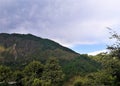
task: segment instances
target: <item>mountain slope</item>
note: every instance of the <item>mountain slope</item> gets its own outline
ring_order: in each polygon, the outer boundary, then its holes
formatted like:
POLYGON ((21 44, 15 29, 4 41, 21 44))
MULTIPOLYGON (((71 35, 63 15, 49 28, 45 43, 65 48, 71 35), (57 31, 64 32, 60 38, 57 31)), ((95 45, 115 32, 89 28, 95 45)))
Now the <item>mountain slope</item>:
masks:
POLYGON ((30 34, 11 34, 1 33, 0 36, 0 65, 3 65, 10 66, 13 70, 18 69, 20 70, 24 68, 25 66, 26 65, 32 61, 37 60, 37 61, 41 61, 43 63, 50 57, 54 57, 59 59, 59 62, 62 67, 63 70, 66 75, 66 80, 75 75, 80 74, 85 74, 91 72, 98 71, 96 70, 100 69, 101 66, 102 65, 97 62, 89 58, 89 56, 85 55, 81 55, 73 51, 72 50, 62 46, 59 44, 51 40, 47 39, 40 38, 30 34))
POLYGON ((30 34, 11 34, 1 33, 0 36, 0 62, 3 63, 11 64, 11 62, 22 63, 20 62, 24 63, 29 62, 33 60, 39 60, 43 61, 50 57, 55 57, 59 59, 64 59, 68 60, 72 59, 77 56, 80 55, 75 52, 65 47, 64 47, 57 43, 51 40, 47 39, 45 39, 38 37, 35 36, 30 34))

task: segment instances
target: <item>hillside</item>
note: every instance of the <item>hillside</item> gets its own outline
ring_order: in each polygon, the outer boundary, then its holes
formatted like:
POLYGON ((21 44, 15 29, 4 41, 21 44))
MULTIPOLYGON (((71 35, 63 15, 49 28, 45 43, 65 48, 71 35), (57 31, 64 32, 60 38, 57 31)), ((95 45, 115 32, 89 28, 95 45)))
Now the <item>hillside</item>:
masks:
POLYGON ((33 60, 39 60, 43 61, 50 57, 55 57, 59 59, 65 59, 69 60, 77 56, 78 56, 78 54, 70 49, 67 48, 62 46, 59 44, 51 40, 47 39, 45 39, 38 37, 35 36, 30 34, 11 34, 1 33, 0 36, 0 63, 11 64, 11 62, 16 63, 21 63, 22 61, 22 64, 26 64, 26 62, 29 62, 33 60))
POLYGON ((51 57, 57 58, 58 59, 61 66, 62 66, 63 72, 64 72, 66 76, 65 77, 65 82, 71 78, 72 77, 76 75, 85 75, 89 73, 94 72, 101 68, 101 64, 100 63, 93 60, 87 55, 81 55, 68 48, 64 47, 61 45, 51 40, 47 39, 40 38, 30 34, 11 34, 1 33, 0 36, 0 65, 4 65, 8 66, 13 70, 23 70, 25 66, 29 64, 30 62, 35 61, 39 61, 43 63, 44 64, 47 59, 51 57))

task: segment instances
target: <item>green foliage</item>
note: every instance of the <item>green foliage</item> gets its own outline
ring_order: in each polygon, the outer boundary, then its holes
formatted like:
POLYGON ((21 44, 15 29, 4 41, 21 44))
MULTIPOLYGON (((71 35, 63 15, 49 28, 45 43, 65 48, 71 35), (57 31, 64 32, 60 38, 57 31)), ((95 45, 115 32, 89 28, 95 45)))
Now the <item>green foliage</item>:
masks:
POLYGON ((112 45, 108 46, 108 48, 110 51, 111 56, 114 57, 119 58, 120 60, 120 35, 115 31, 114 31, 110 28, 108 28, 110 31, 111 36, 110 39, 114 39, 115 43, 112 45))
POLYGON ((13 74, 13 80, 18 83, 16 83, 17 86, 21 86, 22 84, 22 80, 24 76, 22 71, 17 70, 17 72, 16 70, 13 74))
POLYGON ((36 80, 35 78, 32 84, 32 86, 51 86, 51 82, 47 82, 43 80, 41 80, 36 78, 36 80))
POLYGON ((33 76, 37 78, 37 77, 41 77, 43 70, 43 64, 42 64, 38 61, 34 61, 32 62, 25 67, 24 72, 25 76, 33 76))
POLYGON ((32 82, 32 86, 42 86, 42 82, 43 83, 40 79, 34 79, 33 84, 32 82))
POLYGON ((12 73, 10 68, 5 66, 0 65, 0 82, 5 82, 5 83, 9 81, 11 77, 11 75, 12 73))
POLYGON ((113 59, 108 62, 107 63, 105 66, 105 68, 109 74, 110 72, 112 76, 116 77, 115 82, 116 86, 119 86, 120 84, 120 60, 116 59, 113 59))
POLYGON ((90 56, 90 58, 102 64, 102 69, 99 69, 98 72, 89 73, 84 76, 83 75, 82 73, 81 77, 78 77, 74 80, 73 81, 72 85, 69 86, 107 86, 105 85, 110 86, 119 86, 120 84, 120 60, 112 56, 110 55, 112 54, 102 53, 100 54, 99 54, 95 56, 90 56))
POLYGON ((77 77, 73 83, 73 86, 90 86, 89 81, 89 79, 84 77, 77 77))
POLYGON ((87 76, 87 77, 90 81, 93 86, 99 85, 103 86, 101 85, 105 86, 108 85, 109 86, 113 86, 115 78, 115 77, 110 74, 111 73, 106 72, 106 70, 104 70, 94 73, 92 73, 88 75, 87 76))
POLYGON ((117 86, 115 85, 115 81, 116 77, 113 76, 105 70, 102 70, 100 71, 88 74, 84 76, 80 77, 76 77, 73 81, 71 86, 117 86))
MULTIPOLYGON (((109 51, 110 49, 110 55, 113 60, 109 62, 107 66, 110 67, 108 68, 112 70, 112 75, 116 77, 116 82, 115 82, 117 86, 119 86, 120 84, 120 36, 117 32, 113 31, 112 31, 110 32, 112 36, 110 38, 115 40, 115 43, 113 45, 109 46, 108 47, 109 51)), ((113 29, 108 28, 111 30, 113 29)))
MULTIPOLYGON (((66 79, 67 77, 68 79, 77 75, 84 75, 88 73, 94 72, 100 69, 101 69, 101 64, 91 59, 90 59, 88 55, 80 55, 79 57, 75 58, 70 61, 67 61, 65 65, 65 62, 63 65, 63 69, 66 75, 66 79)), ((62 62, 64 62, 63 60, 62 62)))
POLYGON ((97 81, 94 83, 97 83, 105 85, 106 83, 111 86, 119 86, 119 83, 120 79, 119 81, 120 77, 120 63, 119 59, 118 59, 113 56, 111 56, 111 52, 110 54, 100 54, 96 56, 95 56, 91 58, 101 63, 103 67, 102 66, 102 70, 98 70, 100 71, 95 73, 91 76, 94 76, 94 81, 97 81))
POLYGON ((51 81, 51 84, 55 86, 59 85, 60 83, 61 82, 62 82, 64 78, 64 74, 61 67, 58 62, 58 60, 54 58, 50 58, 46 63, 45 68, 43 69, 45 69, 43 73, 43 79, 47 81, 51 81))
POLYGON ((30 63, 25 67, 24 71, 23 69, 24 77, 22 80, 25 86, 31 86, 31 85, 34 81, 34 79, 39 78, 39 80, 42 76, 43 70, 43 64, 42 64, 38 61, 34 61, 30 63))

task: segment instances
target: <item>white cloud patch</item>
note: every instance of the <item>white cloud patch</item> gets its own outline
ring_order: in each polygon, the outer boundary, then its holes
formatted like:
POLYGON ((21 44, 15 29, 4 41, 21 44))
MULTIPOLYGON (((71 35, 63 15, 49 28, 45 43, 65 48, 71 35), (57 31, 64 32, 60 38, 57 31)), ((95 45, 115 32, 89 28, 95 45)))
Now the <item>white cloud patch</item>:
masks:
POLYGON ((105 53, 109 51, 106 50, 99 50, 101 51, 96 51, 88 53, 88 55, 93 55, 94 56, 101 53, 105 53))

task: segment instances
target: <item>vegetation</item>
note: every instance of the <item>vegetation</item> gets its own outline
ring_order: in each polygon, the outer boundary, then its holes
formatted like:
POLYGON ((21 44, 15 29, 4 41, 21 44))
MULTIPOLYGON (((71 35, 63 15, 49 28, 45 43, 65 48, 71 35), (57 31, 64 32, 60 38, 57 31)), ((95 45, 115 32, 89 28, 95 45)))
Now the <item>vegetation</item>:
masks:
MULTIPOLYGON (((81 77, 81 76, 75 78, 75 80, 73 77, 73 81, 70 84, 73 84, 70 86, 120 86, 120 58, 119 60, 120 56, 120 35, 119 35, 115 32, 111 33, 112 35, 113 36, 109 38, 112 38, 116 39, 115 45, 114 43, 112 46, 108 46, 108 48, 110 51, 110 53, 109 54, 105 53, 101 53, 95 56, 91 56, 89 57, 97 62, 101 63, 102 67, 102 69, 97 71, 97 72, 90 73, 86 75, 81 77)), ((69 86, 69 84, 68 85, 69 86)))
POLYGON ((6 82, 10 81, 11 75, 12 73, 9 67, 3 66, 1 64, 0 69, 0 82, 8 83, 6 82))
POLYGON ((46 39, 39 38, 29 34, 28 35, 12 34, 13 35, 7 34, 0 34, 0 85, 3 86, 120 86, 120 35, 119 35, 115 32, 111 33, 112 37, 110 38, 116 39, 116 40, 115 44, 107 47, 110 51, 110 53, 101 53, 95 56, 88 56, 87 54, 81 55, 78 54, 73 51, 58 44, 50 40, 46 39), (48 58, 51 57, 53 58, 48 58))
POLYGON ((11 71, 9 67, 4 66, 0 66, 0 82, 2 83, 6 83, 8 84, 10 82, 16 82, 13 84, 16 84, 16 86, 52 86, 50 85, 55 86, 60 86, 61 83, 64 79, 64 74, 61 68, 61 67, 56 59, 48 59, 48 60, 45 65, 42 64, 38 61, 34 61, 25 66, 25 68, 23 70, 19 71, 20 70, 12 71, 11 71))
POLYGON ((89 58, 90 57, 86 54, 87 55, 80 55, 80 56, 75 58, 70 61, 68 61, 64 63, 64 61, 61 61, 62 63, 63 70, 66 75, 66 80, 67 80, 72 77, 79 75, 83 75, 83 76, 87 74, 92 72, 96 72, 98 70, 102 68, 101 63, 95 61, 89 58))
POLYGON ((52 85, 53 86, 53 85, 56 86, 60 84, 60 82, 61 84, 64 79, 64 75, 65 76, 62 70, 60 65, 58 64, 58 60, 57 60, 53 58, 52 58, 47 61, 44 69, 45 69, 43 73, 43 77, 42 78, 46 81, 50 81, 52 85))

